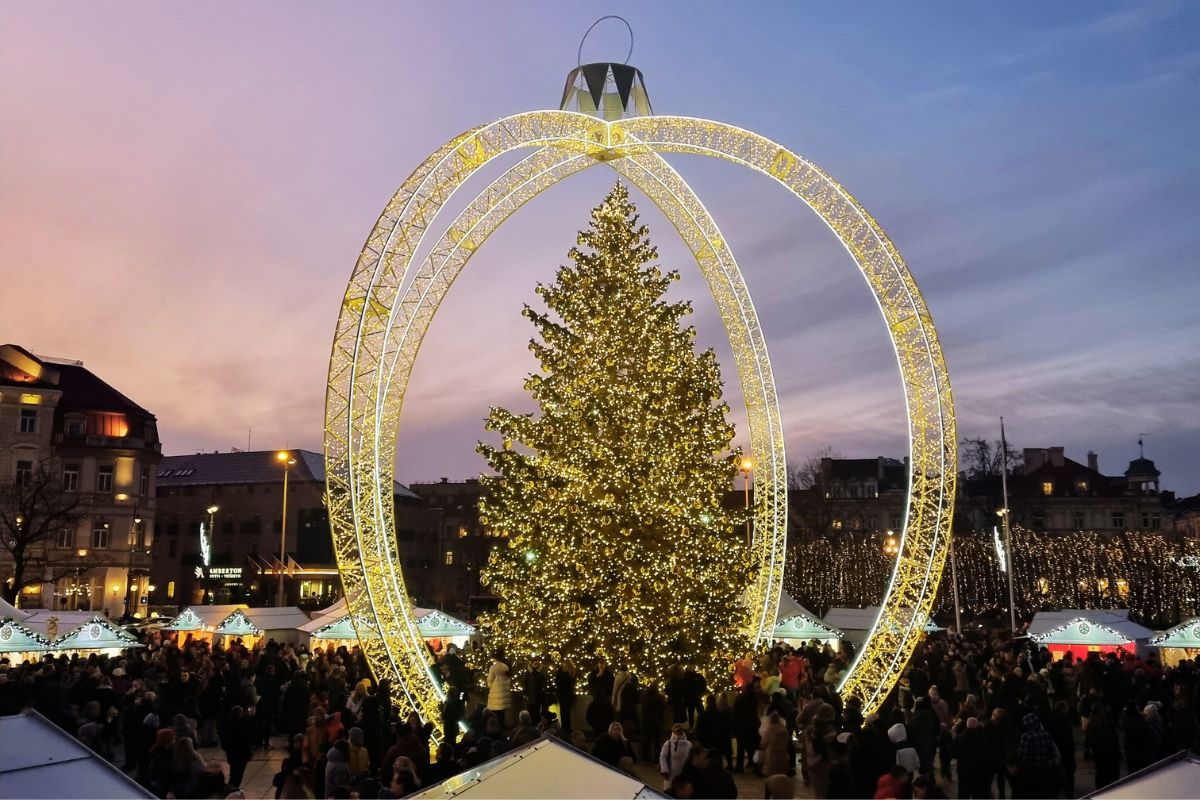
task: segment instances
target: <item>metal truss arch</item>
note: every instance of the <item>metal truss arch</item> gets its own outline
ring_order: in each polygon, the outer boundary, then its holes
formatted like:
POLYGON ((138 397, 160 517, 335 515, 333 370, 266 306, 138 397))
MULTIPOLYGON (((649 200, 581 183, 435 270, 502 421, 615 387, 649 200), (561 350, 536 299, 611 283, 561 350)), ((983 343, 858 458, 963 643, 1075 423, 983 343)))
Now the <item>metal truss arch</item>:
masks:
MULTIPOLYGON (((398 685, 400 703, 434 719, 442 693, 431 671, 397 564, 391 491, 398 419, 412 361, 425 330, 454 277, 489 233, 530 197, 569 174, 597 162, 607 162, 634 182, 663 209, 692 251, 713 290, 733 346, 751 419, 751 442, 764 467, 756 472, 756 555, 761 569, 751 592, 753 633, 762 635, 774 621, 781 584, 786 522, 782 433, 765 344, 741 276, 710 216, 680 177, 655 154, 657 150, 715 155, 762 171, 783 182, 805 176, 798 188, 818 191, 814 197, 788 186, 823 218, 855 258, 876 295, 889 326, 905 382, 914 470, 900 558, 874 633, 843 684, 843 691, 859 693, 871 708, 886 695, 916 642, 911 632, 923 624, 941 568, 953 494, 953 468, 947 501, 944 473, 918 468, 917 453, 929 455, 926 416, 914 420, 914 408, 949 409, 949 389, 928 313, 904 313, 885 289, 905 287, 911 308, 925 308, 901 260, 877 224, 823 172, 759 136, 719 123, 675 117, 652 117, 608 123, 581 114, 547 111, 515 115, 467 133, 439 149, 408 178, 385 209, 361 254, 342 304, 330 366, 326 420, 327 498, 336 552, 352 614, 375 619, 382 635, 362 641, 375 674, 398 685), (476 170, 501 153, 530 146, 543 148, 487 187, 446 231, 419 270, 413 268, 414 256, 444 203, 476 170), (941 366, 922 392, 909 389, 931 373, 915 374, 921 351, 941 366), (914 582, 910 573, 924 556, 924 581, 914 582), (880 276, 886 261, 893 274, 880 276)), ((944 457, 947 434, 953 456, 953 411, 938 418, 944 457)))

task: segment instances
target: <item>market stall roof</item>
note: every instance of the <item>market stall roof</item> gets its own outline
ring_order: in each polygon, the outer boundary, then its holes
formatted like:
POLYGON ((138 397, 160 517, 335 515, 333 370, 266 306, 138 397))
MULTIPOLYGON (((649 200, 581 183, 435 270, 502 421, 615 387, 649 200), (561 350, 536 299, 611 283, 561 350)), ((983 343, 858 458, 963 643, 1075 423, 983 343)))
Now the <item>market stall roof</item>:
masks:
POLYGON ((155 796, 37 712, 22 715, 0 717, 0 797, 151 798, 155 796))
MULTIPOLYGON (((349 614, 316 616, 299 629, 309 634, 311 638, 319 640, 345 640, 358 638, 355 627, 349 614)), ((371 632, 371 638, 377 637, 374 622, 362 617, 359 621, 359 630, 371 632)))
POLYGON ((23 620, 25 625, 52 640, 88 621, 97 614, 93 611, 75 611, 44 609, 31 609, 30 615, 23 620))
POLYGON ((216 627, 215 633, 219 635, 243 636, 262 635, 262 630, 251 621, 244 610, 238 609, 233 612, 216 627))
POLYGON ((774 639, 829 640, 842 638, 843 634, 841 630, 827 624, 784 592, 780 597, 779 610, 773 634, 774 639))
POLYGON ((0 619, 26 620, 32 614, 18 609, 2 597, 0 597, 0 619))
POLYGON ((164 630, 185 632, 206 629, 214 629, 231 614, 236 610, 248 608, 243 604, 227 604, 223 605, 201 605, 185 607, 177 617, 169 624, 164 626, 164 630))
POLYGON ((18 619, 0 618, 0 656, 9 653, 32 652, 49 651, 51 643, 49 639, 26 625, 18 619))
POLYGON ((1142 800, 1146 798, 1172 798, 1189 799, 1197 797, 1197 789, 1200 785, 1200 756, 1187 751, 1182 751, 1136 772, 1084 797, 1089 798, 1103 798, 1107 800, 1142 800))
POLYGON ((348 613, 347 600, 343 597, 326 608, 318 610, 313 614, 314 618, 334 614, 343 615, 348 613))
POLYGON ((1128 609, 1103 610, 1065 609, 1061 611, 1036 612, 1029 626, 1029 637, 1038 643, 1076 645, 1117 645, 1142 640, 1147 640, 1154 636, 1153 631, 1130 620, 1128 609))
POLYGON ((284 630, 301 630, 303 625, 309 622, 309 616, 297 607, 293 606, 283 606, 279 607, 265 607, 244 609, 243 612, 248 620, 255 626, 263 631, 284 630))
POLYGON ((90 619, 54 640, 51 645, 54 650, 82 650, 142 647, 135 636, 100 615, 94 615, 90 619))
POLYGON ((448 780, 420 791, 411 797, 432 799, 439 798, 494 798, 498 800, 513 798, 547 799, 602 798, 661 798, 665 796, 633 776, 617 770, 556 738, 546 737, 468 770, 448 780))
MULTIPOLYGON (((474 635, 476 631, 475 627, 443 612, 419 607, 414 609, 420 634, 425 638, 436 638, 470 636, 474 635)), ((357 638, 349 613, 319 615, 298 628, 317 639, 340 640, 357 638)), ((370 631, 375 625, 365 618, 360 618, 360 628, 370 631)))
POLYGON ((1192 617, 1154 637, 1150 640, 1149 644, 1158 647, 1183 648, 1200 648, 1200 617, 1192 617))
POLYGON ((869 630, 873 624, 880 611, 880 606, 870 606, 863 608, 857 608, 839 607, 831 608, 822 620, 825 625, 839 629, 845 632, 869 630))

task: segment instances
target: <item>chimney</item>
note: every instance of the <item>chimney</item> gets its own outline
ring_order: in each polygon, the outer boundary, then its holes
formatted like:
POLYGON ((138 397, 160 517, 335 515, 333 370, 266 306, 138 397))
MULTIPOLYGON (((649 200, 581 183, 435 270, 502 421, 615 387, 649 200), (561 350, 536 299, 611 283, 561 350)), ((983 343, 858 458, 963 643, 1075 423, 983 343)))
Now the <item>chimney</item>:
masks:
POLYGON ((1059 446, 1057 447, 1052 447, 1048 449, 1050 463, 1055 467, 1062 467, 1064 464, 1064 447, 1059 446))
POLYGON ((1087 463, 1089 469, 1095 472, 1099 472, 1098 463, 1098 455, 1093 451, 1089 451, 1087 454, 1087 463))
POLYGON ((1046 450, 1041 448, 1024 448, 1023 453, 1023 458, 1024 470, 1026 474, 1032 473, 1046 462, 1046 450))

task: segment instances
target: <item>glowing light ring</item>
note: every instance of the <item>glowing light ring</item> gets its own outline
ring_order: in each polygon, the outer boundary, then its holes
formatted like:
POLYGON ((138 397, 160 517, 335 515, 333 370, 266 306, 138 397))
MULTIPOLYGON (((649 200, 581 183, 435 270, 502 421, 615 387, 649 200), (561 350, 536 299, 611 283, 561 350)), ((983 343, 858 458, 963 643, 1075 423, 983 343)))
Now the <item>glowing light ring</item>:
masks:
MULTIPOLYGON (((943 564, 953 499, 954 427, 949 385, 930 317, 902 261, 877 224, 841 187, 807 162, 766 139, 721 123, 673 117, 652 117, 608 123, 570 112, 529 112, 482 127, 449 142, 416 170, 389 203, 361 254, 344 299, 331 358, 326 417, 327 498, 336 551, 351 612, 377 620, 382 636, 361 642, 377 677, 390 677, 404 694, 397 699, 429 720, 436 717, 440 691, 432 679, 396 562, 391 497, 396 422, 401 400, 384 391, 386 354, 396 318, 405 314, 400 290, 427 229, 446 200, 473 172, 499 154, 520 147, 551 145, 606 160, 660 150, 715 155, 772 175, 815 209, 856 259, 889 325, 904 381, 913 469, 901 550, 884 605, 871 637, 840 688, 862 695, 871 709, 883 699, 915 645, 943 564)), ((765 572, 782 575, 782 557, 765 572)), ((768 594, 762 609, 778 602, 768 594)), ((407 347, 419 346, 419 336, 408 340, 407 347)), ((757 536, 758 548, 773 537, 757 536)), ((502 202, 484 195, 484 205, 502 202)))

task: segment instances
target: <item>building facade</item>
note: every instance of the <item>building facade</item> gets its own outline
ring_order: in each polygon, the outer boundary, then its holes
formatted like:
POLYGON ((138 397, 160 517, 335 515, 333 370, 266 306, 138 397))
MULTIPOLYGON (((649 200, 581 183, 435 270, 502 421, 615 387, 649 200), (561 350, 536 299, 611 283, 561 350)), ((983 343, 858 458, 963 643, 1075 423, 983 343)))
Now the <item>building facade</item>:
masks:
MULTIPOLYGON (((156 475, 161 452, 155 417, 84 367, 82 362, 39 357, 14 344, 0 345, 0 486, 8 503, 16 503, 14 489, 44 482, 44 496, 70 510, 47 538, 36 537, 39 509, 8 510, 14 529, 0 531, 10 542, 22 539, 38 550, 39 581, 18 588, 19 606, 96 611, 115 618, 125 615, 143 616, 151 595, 150 554, 154 532, 156 475)), ((11 549, 0 547, 0 578, 12 582, 16 567, 11 549)))
MULTIPOLYGON (((163 457, 157 473, 159 511, 152 567, 154 606, 165 613, 186 605, 240 603, 261 606, 279 604, 279 587, 282 577, 284 604, 316 609, 339 599, 342 593, 324 500, 325 484, 324 456, 315 452, 297 449, 282 451, 237 451, 163 457), (282 525, 285 471, 287 479, 287 533, 282 525)), ((398 539, 415 538, 423 520, 420 498, 398 483, 395 492, 398 539)))

